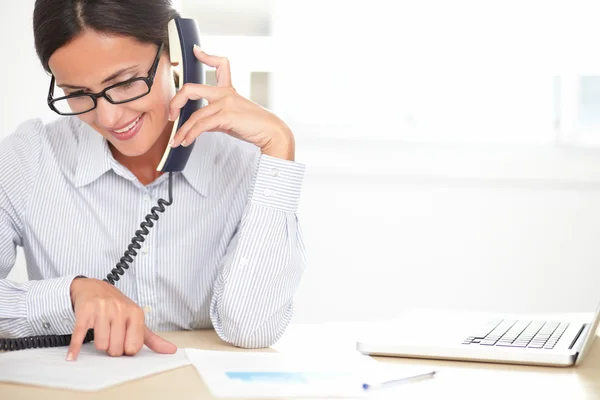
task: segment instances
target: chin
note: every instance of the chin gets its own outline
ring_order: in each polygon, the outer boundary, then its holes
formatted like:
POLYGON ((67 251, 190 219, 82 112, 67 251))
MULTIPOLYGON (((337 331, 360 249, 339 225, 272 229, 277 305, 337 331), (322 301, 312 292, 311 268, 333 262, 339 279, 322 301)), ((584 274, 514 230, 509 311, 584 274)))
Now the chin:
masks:
POLYGON ((119 140, 109 134, 105 136, 113 148, 118 151, 122 155, 128 157, 137 157, 141 156, 145 154, 149 151, 152 146, 152 144, 144 140, 136 140, 141 138, 134 138, 134 140, 130 140, 124 141, 119 140))

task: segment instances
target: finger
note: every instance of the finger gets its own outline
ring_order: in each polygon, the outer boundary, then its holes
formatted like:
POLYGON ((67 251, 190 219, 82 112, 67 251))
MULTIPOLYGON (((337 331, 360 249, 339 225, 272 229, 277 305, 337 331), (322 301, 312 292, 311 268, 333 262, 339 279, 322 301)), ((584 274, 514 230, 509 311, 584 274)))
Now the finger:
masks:
POLYGON ((215 103, 212 103, 198 110, 192 114, 188 120, 177 132, 173 138, 171 144, 172 147, 176 147, 180 145, 187 134, 194 125, 199 121, 203 119, 211 116, 219 112, 221 109, 219 102, 215 103))
POLYGON ((213 56, 206 53, 199 47, 196 44, 194 47, 194 54, 200 61, 209 66, 216 68, 217 87, 232 87, 231 76, 230 63, 228 59, 224 57, 213 56))
POLYGON ((173 146, 175 147, 180 144, 184 146, 189 146, 197 137, 203 133, 208 131, 212 131, 227 130, 225 126, 225 119, 222 113, 217 113, 202 119, 196 121, 194 125, 189 129, 185 136, 180 136, 180 142, 174 142, 173 146))
POLYGON ((212 86, 193 83, 187 83, 183 85, 182 89, 178 91, 172 99, 169 105, 170 111, 169 116, 170 121, 174 121, 179 113, 181 108, 190 100, 198 100, 204 98, 210 103, 217 101, 229 93, 226 91, 212 86))
POLYGON ((94 341, 96 349, 102 351, 107 351, 109 347, 110 339, 110 322, 106 313, 102 312, 97 314, 96 318, 94 322, 94 341))
POLYGON ((147 328, 145 328, 144 337, 144 342, 146 346, 152 350, 157 353, 166 354, 174 354, 177 350, 177 346, 170 342, 153 333, 147 328))
POLYGON ((144 323, 144 317, 143 312, 140 311, 141 317, 137 316, 133 316, 128 319, 126 327, 125 341, 124 346, 124 350, 125 354, 131 356, 137 354, 141 349, 144 343, 144 332, 145 328, 144 323))
POLYGON ((89 328, 92 328, 91 324, 92 318, 86 315, 85 317, 81 317, 77 318, 71 338, 70 344, 68 350, 67 357, 67 361, 76 360, 78 356, 89 328))
POLYGON ((123 355, 125 334, 125 329, 126 321, 121 318, 116 318, 111 321, 108 354, 114 357, 118 357, 123 355))

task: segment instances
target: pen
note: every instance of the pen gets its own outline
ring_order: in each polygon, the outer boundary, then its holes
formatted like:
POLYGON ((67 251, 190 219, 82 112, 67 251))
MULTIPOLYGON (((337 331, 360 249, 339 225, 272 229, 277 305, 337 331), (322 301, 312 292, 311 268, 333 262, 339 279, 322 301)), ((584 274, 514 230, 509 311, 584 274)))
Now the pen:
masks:
POLYGON ((433 377, 438 371, 432 371, 430 372, 421 374, 402 378, 383 382, 376 384, 371 384, 363 383, 363 389, 366 390, 375 389, 379 389, 398 384, 416 380, 426 378, 433 377))

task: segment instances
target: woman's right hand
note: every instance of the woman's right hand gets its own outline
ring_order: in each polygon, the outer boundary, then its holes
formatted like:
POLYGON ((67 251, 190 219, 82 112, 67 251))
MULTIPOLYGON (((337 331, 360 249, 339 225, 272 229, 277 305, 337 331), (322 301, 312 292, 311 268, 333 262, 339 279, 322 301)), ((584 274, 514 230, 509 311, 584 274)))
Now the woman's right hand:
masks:
POLYGON ((112 356, 133 355, 139 352, 144 344, 156 353, 171 354, 177 351, 177 347, 149 330, 144 324, 144 313, 141 308, 112 285, 100 280, 88 278, 77 278, 72 281, 70 291, 76 320, 67 357, 67 360, 75 360, 79 353, 88 329, 94 329, 94 342, 96 349, 105 351, 112 356))

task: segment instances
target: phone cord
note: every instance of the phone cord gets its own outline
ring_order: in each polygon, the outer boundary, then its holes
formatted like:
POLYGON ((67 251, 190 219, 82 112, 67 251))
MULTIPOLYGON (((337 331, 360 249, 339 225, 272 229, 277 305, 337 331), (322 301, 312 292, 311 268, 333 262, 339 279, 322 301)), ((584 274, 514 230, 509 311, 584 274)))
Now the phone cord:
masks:
MULTIPOLYGON (((149 235, 149 230, 159 218, 158 212, 163 213, 166 206, 170 206, 173 202, 172 189, 172 172, 169 172, 168 190, 169 200, 167 201, 161 198, 158 201, 158 206, 153 206, 150 213, 140 225, 140 229, 136 231, 124 255, 103 281, 107 282, 114 285, 129 267, 137 253, 141 247, 139 243, 145 241, 145 236, 149 235)), ((54 347, 66 346, 70 345, 72 335, 67 334, 65 335, 48 335, 34 336, 19 338, 4 339, 0 338, 0 351, 9 351, 33 348, 54 347)), ((93 329, 89 329, 85 337, 83 343, 91 342, 94 338, 94 334, 93 329)))

